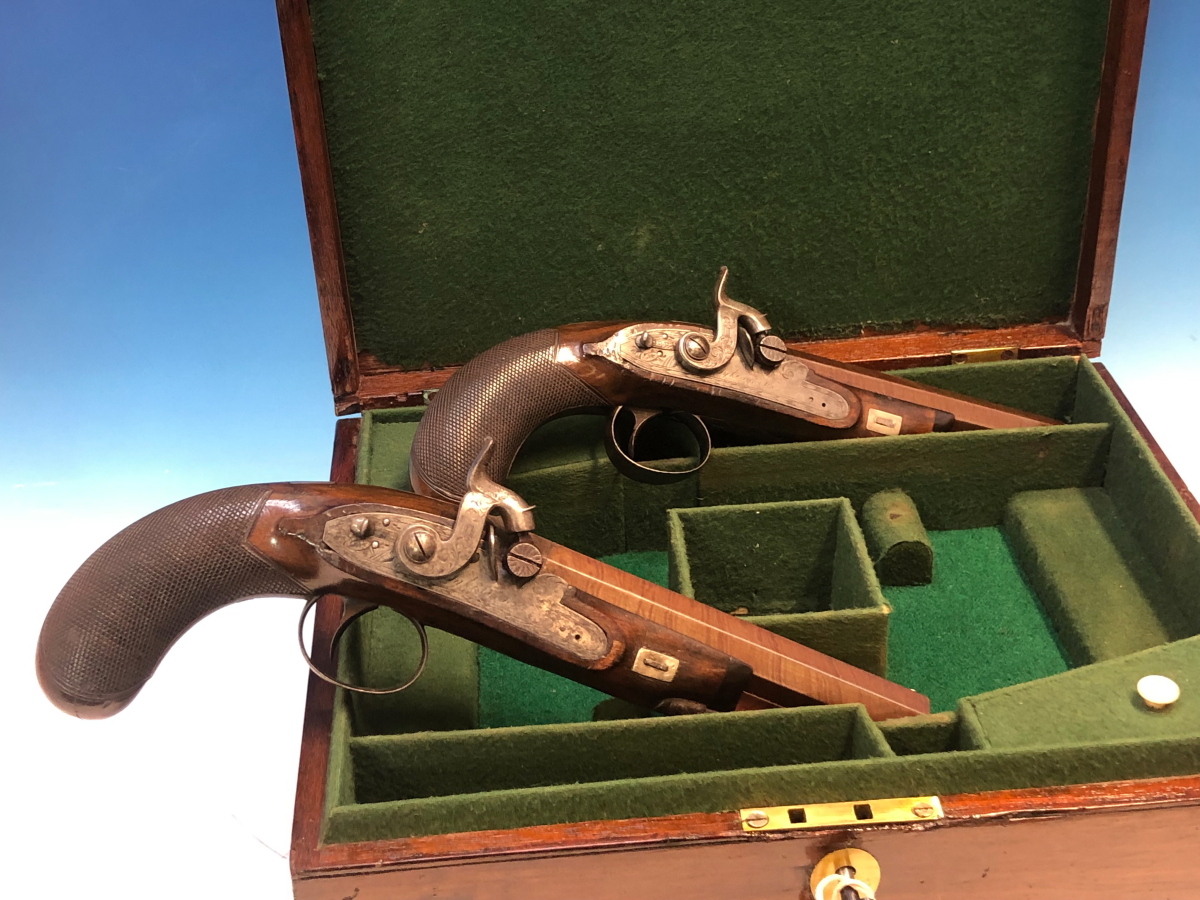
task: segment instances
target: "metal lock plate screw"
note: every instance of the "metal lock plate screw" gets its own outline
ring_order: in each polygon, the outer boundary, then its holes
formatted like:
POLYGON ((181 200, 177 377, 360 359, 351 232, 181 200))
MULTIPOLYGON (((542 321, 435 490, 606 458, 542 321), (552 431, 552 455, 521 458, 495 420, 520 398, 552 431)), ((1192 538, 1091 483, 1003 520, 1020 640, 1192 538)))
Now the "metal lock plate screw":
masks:
POLYGON ((682 339, 682 347, 683 351, 690 359, 697 360, 702 360, 706 358, 710 351, 710 345, 707 339, 700 335, 694 333, 685 335, 682 339))
POLYGON ((371 520, 366 516, 358 516, 350 521, 350 530, 353 536, 359 539, 364 539, 372 533, 373 528, 371 520))
POLYGON ((787 354, 786 345, 782 339, 775 335, 764 335, 756 343, 756 352, 759 362, 768 367, 774 367, 781 363, 787 354))
POLYGON ((543 563, 543 558, 539 549, 530 542, 523 541, 514 545, 505 556, 505 565, 512 574, 519 578, 531 578, 539 572, 543 563))
POLYGON ((433 557, 436 551, 437 539, 435 535, 427 529, 417 525, 405 531, 398 540, 399 547, 397 549, 408 559, 416 563, 424 563, 433 557))

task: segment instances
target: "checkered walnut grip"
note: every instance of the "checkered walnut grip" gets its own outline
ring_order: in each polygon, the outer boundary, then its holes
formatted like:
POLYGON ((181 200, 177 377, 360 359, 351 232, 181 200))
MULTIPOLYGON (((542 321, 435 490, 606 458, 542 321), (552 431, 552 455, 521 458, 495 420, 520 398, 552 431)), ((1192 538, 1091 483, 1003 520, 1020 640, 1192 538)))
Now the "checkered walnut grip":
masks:
POLYGON ((571 410, 608 406, 606 402, 555 358, 558 342, 557 330, 547 329, 512 338, 480 354, 455 373, 433 397, 414 437, 410 459, 413 489, 457 502, 466 493, 468 472, 488 436, 495 442, 486 470, 490 478, 502 484, 523 442, 538 425, 571 410))
POLYGON ((244 541, 271 486, 251 485, 209 492, 180 501, 140 519, 109 540, 85 562, 63 588, 46 617, 37 647, 37 673, 46 695, 63 710, 83 718, 104 718, 122 709, 144 685, 172 644, 196 621, 224 605, 258 595, 305 595, 305 591, 285 574, 250 551, 244 541))

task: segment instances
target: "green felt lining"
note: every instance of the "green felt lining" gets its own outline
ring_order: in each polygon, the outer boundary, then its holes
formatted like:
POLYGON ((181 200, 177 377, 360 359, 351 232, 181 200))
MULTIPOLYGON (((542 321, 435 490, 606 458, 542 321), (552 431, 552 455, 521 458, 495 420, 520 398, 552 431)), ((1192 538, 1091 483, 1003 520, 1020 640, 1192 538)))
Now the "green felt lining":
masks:
POLYGON ((764 715, 738 713, 717 717, 643 718, 601 723, 570 724, 548 729, 532 726, 490 729, 476 734, 457 732, 416 736, 374 736, 351 739, 351 748, 359 803, 521 789, 548 785, 590 783, 679 774, 893 756, 890 746, 859 706, 836 706, 803 710, 773 710, 764 715))
POLYGON ((892 607, 887 676, 929 696, 933 712, 953 709, 961 697, 1057 673, 1067 668, 1054 627, 1025 578, 998 527, 930 533, 929 538, 934 549, 934 577, 928 586, 884 587, 884 594, 892 607))
POLYGON ((1108 9, 1102 0, 1000 0, 948 8, 938 0, 831 4, 817 0, 680 0, 670 3, 509 0, 467 5, 431 0, 398 3, 309 0, 321 98, 357 346, 385 363, 410 367, 464 363, 498 338, 564 322, 638 317, 707 320, 709 291, 718 265, 731 266, 731 296, 761 308, 785 335, 827 336, 906 329, 911 323, 988 326, 1063 320, 1068 317, 1079 253, 1108 9))
POLYGON ((727 612, 744 611, 758 624, 831 655, 880 674, 885 668, 887 656, 887 608, 872 569, 853 510, 845 499, 837 499, 678 509, 669 511, 670 588, 727 612))
MULTIPOLYGON (((809 762, 781 762, 784 740, 743 765, 688 755, 726 726, 721 716, 586 723, 599 694, 583 692, 543 719, 545 689, 450 638, 436 695, 443 701, 442 732, 407 733, 421 708, 437 707, 402 699, 372 718, 338 694, 325 840, 343 841, 543 823, 730 809, 758 805, 960 792, 1200 772, 1200 726, 1188 706, 1152 719, 1131 706, 1109 715, 1104 704, 1126 702, 1139 657, 1124 657, 1066 672, 1054 638, 1067 629, 1047 597, 1072 577, 1015 563, 1028 557, 999 527, 1014 504, 1045 490, 1078 498, 1101 497, 1106 513, 1073 522, 1074 528, 1031 528, 1024 540, 1045 559, 1073 544, 1081 553, 1109 538, 1105 553, 1090 554, 1093 579, 1106 585, 1116 566, 1149 566, 1163 610, 1176 609, 1166 636, 1186 639, 1144 652, 1194 668, 1192 635, 1200 632, 1200 533, 1086 360, 1036 360, 904 373, 1006 403, 1019 396, 1026 407, 1074 422, 1057 429, 943 434, 785 446, 719 448, 704 473, 670 489, 644 488, 613 476, 592 419, 562 419, 520 458, 512 481, 537 505, 539 532, 660 582, 667 575, 668 515, 685 533, 687 550, 702 543, 697 523, 714 522, 716 536, 692 569, 712 568, 722 532, 742 538, 746 503, 766 505, 770 524, 756 542, 778 542, 785 530, 797 532, 796 509, 806 509, 826 542, 830 520, 851 534, 834 535, 832 556, 790 577, 828 579, 830 597, 836 576, 838 547, 859 545, 847 558, 868 586, 876 581, 853 510, 877 492, 900 487, 917 503, 934 549, 934 582, 927 586, 885 588, 887 617, 879 600, 851 608, 751 617, 759 623, 816 643, 832 622, 840 629, 830 641, 843 650, 886 644, 888 674, 935 697, 934 708, 957 711, 862 726, 865 745, 885 751, 866 758, 815 759, 822 725, 807 744, 807 716, 831 714, 827 707, 772 713, 795 724, 795 747, 809 762), (649 723, 663 736, 650 759, 636 753, 600 752, 582 738, 590 729, 649 723), (453 747, 470 773, 447 773, 432 748, 453 747), (387 768, 411 759, 428 788, 417 789, 387 768), (680 738, 691 770, 664 768, 680 738), (508 757, 508 741, 527 761, 492 768, 481 761, 508 757), (470 728, 473 707, 481 726, 557 721, 514 728, 470 728), (537 748, 573 747, 550 753, 543 767, 537 748)), ((368 413, 359 455, 359 478, 401 484, 413 412, 368 413)), ((369 678, 402 668, 379 626, 353 631, 345 664, 369 678)), ((1095 595, 1120 605, 1135 595, 1124 590, 1095 595)))
POLYGON ((485 830, 539 824, 734 810, 747 807, 985 791, 1191 774, 1200 770, 1200 736, 1183 738, 1092 743, 1066 747, 928 754, 626 779, 594 783, 570 784, 334 807, 328 815, 323 839, 328 843, 358 841, 473 830, 485 830))
POLYGON ((757 615, 816 612, 821 610, 883 606, 883 598, 866 572, 870 567, 851 505, 843 499, 677 509, 669 511, 671 588, 728 613, 740 608, 757 615))
POLYGON ((1003 749, 1076 744, 1101 734, 1111 741, 1177 738, 1200 736, 1200 637, 1192 637, 1047 678, 963 699, 962 704, 972 710, 985 748, 1003 749), (1138 679, 1148 675, 1161 675, 1172 679, 1180 686, 1180 699, 1166 710, 1149 709, 1135 692, 1138 679))
POLYGON ((895 489, 874 494, 865 500, 861 511, 862 528, 876 573, 881 583, 888 585, 911 585, 928 584, 932 578, 933 564, 933 551, 917 507, 903 490, 895 489))
POLYGON ((1188 635, 1175 598, 1167 594, 1161 580, 1124 524, 1108 493, 1100 488, 1027 492, 1012 496, 1003 527, 1024 569, 1058 626, 1062 641, 1075 665, 1112 659, 1188 635))

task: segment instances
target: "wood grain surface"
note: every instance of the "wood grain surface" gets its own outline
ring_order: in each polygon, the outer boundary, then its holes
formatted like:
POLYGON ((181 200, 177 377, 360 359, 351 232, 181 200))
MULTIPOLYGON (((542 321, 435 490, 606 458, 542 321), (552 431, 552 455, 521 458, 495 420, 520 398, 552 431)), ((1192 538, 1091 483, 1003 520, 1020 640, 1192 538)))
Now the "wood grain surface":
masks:
POLYGON ((988 900, 994 898, 1041 900, 1194 897, 1200 875, 1200 855, 1193 852, 1200 835, 1200 778, 1117 783, 1056 790, 1002 792, 942 798, 946 819, 927 824, 750 835, 742 833, 735 815, 708 816, 710 827, 698 827, 700 817, 679 817, 681 843, 664 840, 638 846, 636 839, 603 848, 577 843, 574 853, 560 852, 565 830, 585 831, 590 824, 558 828, 560 841, 552 841, 548 828, 476 834, 477 848, 504 835, 544 838, 539 850, 501 858, 436 858, 421 854, 421 839, 412 839, 406 867, 372 866, 363 858, 354 869, 301 879, 294 885, 299 900, 456 897, 543 900, 574 897, 602 900, 659 894, 711 900, 806 897, 810 867, 827 852, 850 845, 872 852, 882 866, 881 895, 889 900, 988 900))
POLYGON ((873 718, 886 719, 929 712, 929 699, 912 690, 757 627, 751 623, 607 565, 581 553, 532 535, 545 560, 542 573, 554 575, 613 605, 712 646, 750 665, 756 671, 745 691, 768 702, 764 705, 797 705, 797 698, 812 698, 826 704, 862 703, 873 718))
POLYGON ((340 230, 327 147, 322 104, 307 0, 276 0, 285 69, 291 107, 300 173, 312 249, 318 299, 323 327, 327 359, 335 406, 351 403, 358 391, 360 375, 340 237, 340 230))
POLYGON ((1076 332, 1087 342, 1099 342, 1104 334, 1114 269, 1118 234, 1149 5, 1149 0, 1112 0, 1110 11, 1100 93, 1093 131, 1095 135, 1071 322, 1076 332))

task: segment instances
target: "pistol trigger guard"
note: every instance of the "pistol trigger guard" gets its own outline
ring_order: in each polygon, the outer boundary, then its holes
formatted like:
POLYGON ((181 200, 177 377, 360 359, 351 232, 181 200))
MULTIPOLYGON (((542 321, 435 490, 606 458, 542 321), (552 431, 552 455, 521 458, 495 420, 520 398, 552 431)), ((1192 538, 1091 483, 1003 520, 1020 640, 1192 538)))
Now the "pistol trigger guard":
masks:
POLYGON ((612 411, 605 433, 605 443, 608 457, 618 471, 631 479, 648 484, 668 484, 680 481, 700 470, 711 455, 711 436, 703 422, 693 414, 675 411, 650 410, 621 406, 617 406, 612 411), (696 440, 699 450, 697 464, 685 470, 669 470, 657 469, 635 460, 633 456, 638 434, 646 423, 660 415, 667 416, 685 425, 696 440), (632 425, 626 438, 617 433, 621 428, 619 420, 623 413, 628 413, 632 418, 632 425))
POLYGON ((346 629, 364 614, 378 608, 378 604, 347 597, 342 597, 342 614, 341 619, 330 641, 330 654, 331 658, 346 629))
MULTIPOLYGON (((304 627, 310 611, 326 594, 316 594, 309 598, 302 610, 298 625, 298 641, 301 654, 310 670, 323 681, 351 692, 379 695, 397 693, 411 687, 423 673, 429 659, 429 646, 427 633, 423 625, 411 617, 399 612, 416 628, 421 644, 421 656, 415 673, 401 685, 389 688, 369 688, 343 682, 324 672, 315 664, 304 644, 304 627)), ((366 612, 376 609, 379 605, 343 597, 342 619, 330 642, 329 658, 334 660, 339 641, 350 624, 366 612)))

